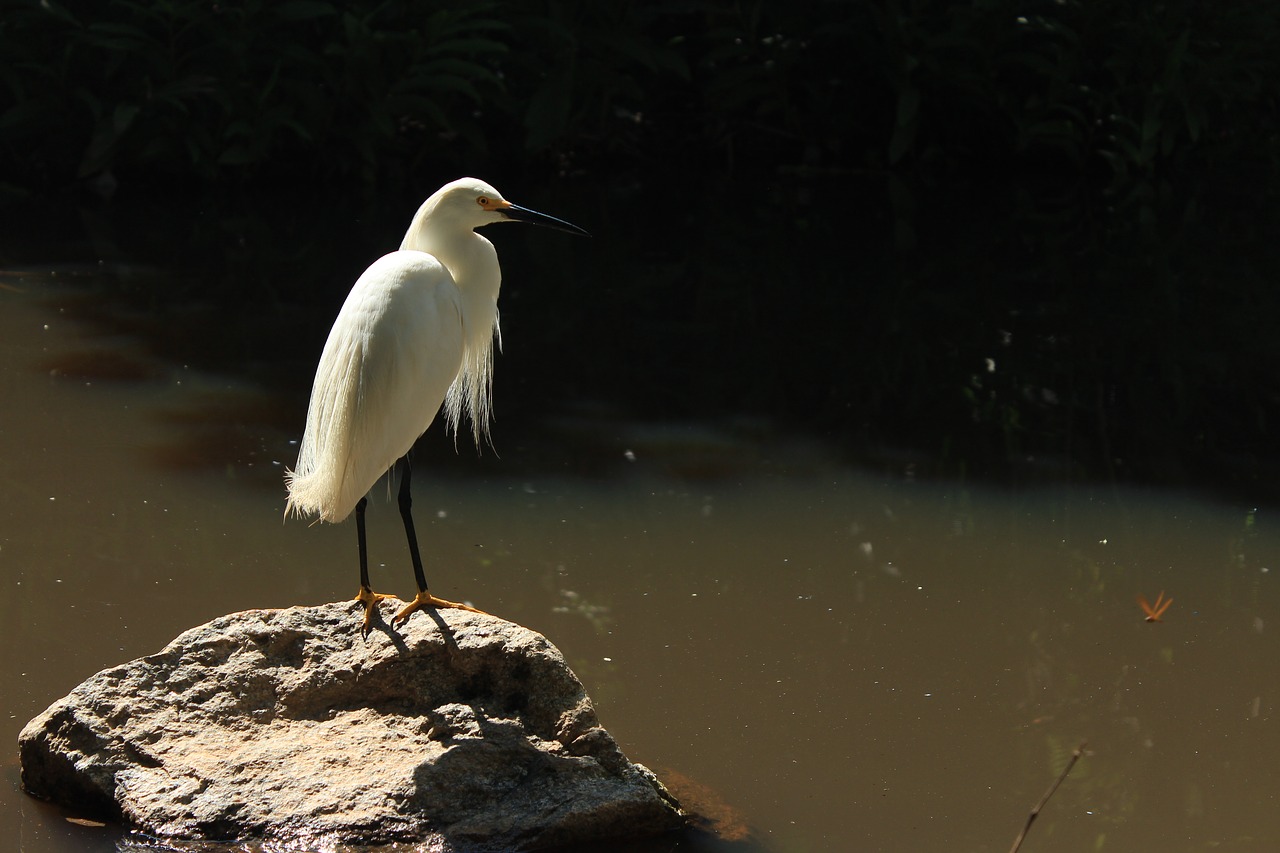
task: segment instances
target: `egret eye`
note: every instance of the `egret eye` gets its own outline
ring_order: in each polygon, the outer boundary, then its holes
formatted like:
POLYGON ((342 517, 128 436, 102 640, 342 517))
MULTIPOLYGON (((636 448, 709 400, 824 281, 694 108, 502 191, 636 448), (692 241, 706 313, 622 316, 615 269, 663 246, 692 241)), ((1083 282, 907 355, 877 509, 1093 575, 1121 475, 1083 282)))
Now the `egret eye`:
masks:
POLYGON ((477 198, 477 203, 482 207, 487 208, 491 204, 491 200, 487 196, 482 196, 477 198))

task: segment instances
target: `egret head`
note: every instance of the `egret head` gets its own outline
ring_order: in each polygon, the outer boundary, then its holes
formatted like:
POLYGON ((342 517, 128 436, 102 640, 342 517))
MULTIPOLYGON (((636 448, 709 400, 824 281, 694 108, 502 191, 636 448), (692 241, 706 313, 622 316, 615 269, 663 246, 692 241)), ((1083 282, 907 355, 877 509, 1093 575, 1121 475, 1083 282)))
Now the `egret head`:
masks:
POLYGON ((447 184, 434 194, 423 207, 430 210, 429 216, 433 219, 439 217, 458 221, 471 229, 498 222, 517 221, 540 225, 584 236, 589 236, 586 231, 563 220, 516 205, 504 199, 498 191, 486 182, 473 178, 463 178, 447 184))

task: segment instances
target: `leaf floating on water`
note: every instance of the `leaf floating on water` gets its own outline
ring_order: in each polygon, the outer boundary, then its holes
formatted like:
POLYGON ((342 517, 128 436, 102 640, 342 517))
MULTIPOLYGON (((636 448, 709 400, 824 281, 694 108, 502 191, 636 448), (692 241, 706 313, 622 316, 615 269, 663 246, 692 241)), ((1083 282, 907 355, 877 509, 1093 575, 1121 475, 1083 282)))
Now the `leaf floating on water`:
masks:
POLYGON ((84 818, 66 817, 67 822, 80 826, 95 828, 102 828, 107 825, 103 822, 84 818))

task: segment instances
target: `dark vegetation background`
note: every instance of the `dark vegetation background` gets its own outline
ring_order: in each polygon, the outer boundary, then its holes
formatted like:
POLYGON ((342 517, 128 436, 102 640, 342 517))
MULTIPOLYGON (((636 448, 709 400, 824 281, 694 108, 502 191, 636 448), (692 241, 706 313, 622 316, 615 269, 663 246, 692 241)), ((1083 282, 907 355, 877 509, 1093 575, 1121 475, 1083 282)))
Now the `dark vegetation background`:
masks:
POLYGON ((447 179, 474 173, 520 201, 587 226, 592 242, 503 233, 505 353, 498 374, 499 419, 596 411, 624 420, 694 419, 802 430, 867 463, 907 457, 936 473, 1009 477, 1036 470, 1181 483, 1194 478, 1265 497, 1280 461, 1270 431, 1279 413, 1277 177, 1280 172, 1280 4, 1129 1, 811 2, 382 2, 16 2, 0 4, 0 261, 48 261, 54 253, 182 269, 184 276, 122 275, 92 319, 149 336, 157 352, 193 365, 242 371, 301 397, 287 401, 300 422, 315 355, 350 282, 371 259, 396 245, 417 203, 447 179))

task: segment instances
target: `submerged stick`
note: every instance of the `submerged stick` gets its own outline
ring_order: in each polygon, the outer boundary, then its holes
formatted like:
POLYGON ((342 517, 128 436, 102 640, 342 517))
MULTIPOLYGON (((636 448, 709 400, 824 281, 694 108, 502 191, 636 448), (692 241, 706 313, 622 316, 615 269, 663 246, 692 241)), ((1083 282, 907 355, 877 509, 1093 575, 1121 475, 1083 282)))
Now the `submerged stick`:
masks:
POLYGON ((1087 744, 1083 741, 1075 750, 1058 778, 1052 784, 1041 799, 1032 809, 1023 828, 1013 843, 1010 853, 1018 853, 1027 833, 1042 809, 1060 786, 1082 754, 1087 744))

